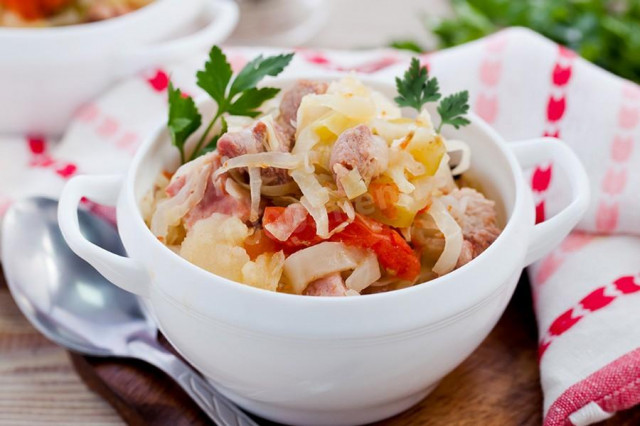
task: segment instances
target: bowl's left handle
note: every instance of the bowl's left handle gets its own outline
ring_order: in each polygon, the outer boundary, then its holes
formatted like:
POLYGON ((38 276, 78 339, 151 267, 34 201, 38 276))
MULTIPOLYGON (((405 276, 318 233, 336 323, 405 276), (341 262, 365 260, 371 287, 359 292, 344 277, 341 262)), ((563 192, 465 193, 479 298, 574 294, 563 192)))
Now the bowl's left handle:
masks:
POLYGON ((118 176, 78 176, 73 178, 65 185, 59 201, 58 218, 60 229, 67 243, 75 253, 90 264, 107 279, 125 290, 143 297, 148 297, 149 291, 150 277, 144 268, 135 260, 112 253, 94 244, 85 238, 81 231, 78 216, 78 208, 82 199, 86 197, 98 203, 111 206, 116 204, 122 184, 122 178, 118 176))
POLYGON ((556 166, 564 170, 568 178, 572 200, 566 207, 552 217, 534 226, 533 232, 524 264, 528 265, 538 260, 555 248, 569 233, 583 217, 588 207, 590 199, 590 189, 588 176, 582 164, 574 152, 563 142, 555 138, 546 137, 520 142, 515 142, 510 145, 518 161, 523 168, 532 167, 543 162, 553 161, 556 166))
POLYGON ((122 52, 123 58, 123 65, 120 72, 124 76, 148 66, 164 64, 183 58, 187 58, 197 53, 208 51, 211 46, 225 40, 236 27, 239 17, 239 8, 236 2, 232 0, 208 0, 203 2, 203 17, 208 21, 205 26, 188 35, 172 40, 146 45, 122 52))

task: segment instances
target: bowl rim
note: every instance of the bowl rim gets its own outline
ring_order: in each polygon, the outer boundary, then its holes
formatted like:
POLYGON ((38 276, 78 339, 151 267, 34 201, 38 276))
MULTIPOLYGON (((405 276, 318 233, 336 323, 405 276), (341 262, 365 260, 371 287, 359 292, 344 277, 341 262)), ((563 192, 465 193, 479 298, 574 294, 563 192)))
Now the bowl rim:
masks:
MULTIPOLYGON (((484 252, 465 265, 433 280, 392 291, 363 295, 363 297, 339 297, 321 296, 305 297, 301 295, 269 291, 234 281, 210 272, 191 263, 160 242, 145 224, 134 190, 136 179, 140 165, 148 155, 152 147, 161 142, 159 140, 167 137, 164 121, 156 127, 138 149, 131 163, 123 183, 121 197, 136 210, 134 217, 128 219, 133 221, 133 226, 144 229, 140 236, 157 248, 157 252, 165 254, 190 271, 193 276, 203 281, 215 280, 231 292, 264 299, 266 304, 273 300, 282 303, 288 302, 303 306, 315 306, 325 304, 335 305, 340 304, 372 304, 387 299, 410 297, 428 290, 433 291, 477 269, 480 264, 477 260, 487 258, 502 247, 504 242, 517 226, 515 218, 526 214, 526 187, 521 168, 513 152, 503 138, 486 122, 477 115, 470 111, 468 117, 472 126, 476 127, 478 132, 486 134, 499 149, 509 165, 509 173, 514 184, 514 194, 513 207, 499 236, 484 252)), ((350 74, 345 72, 315 73, 304 72, 294 75, 269 79, 268 82, 275 82, 285 84, 301 79, 312 79, 330 81, 350 74)), ((379 77, 357 74, 357 78, 366 85, 372 85, 394 87, 392 83, 379 77)), ((152 281, 151 288, 180 304, 178 300, 152 281)), ((211 100, 208 97, 204 96, 196 99, 198 106, 211 100)), ((524 265, 512 265, 511 269, 523 270, 524 265)), ((469 306, 473 306, 485 299, 479 299, 469 306)), ((120 217, 120 203, 118 203, 118 220, 120 217)))
POLYGON ((85 35, 88 33, 97 33, 112 30, 117 30, 128 24, 135 24, 134 20, 141 15, 160 8, 161 4, 172 0, 153 0, 148 4, 122 15, 94 22, 86 22, 75 24, 57 26, 39 27, 12 27, 0 26, 0 37, 14 38, 18 38, 22 37, 31 39, 35 38, 66 37, 76 35, 85 35))

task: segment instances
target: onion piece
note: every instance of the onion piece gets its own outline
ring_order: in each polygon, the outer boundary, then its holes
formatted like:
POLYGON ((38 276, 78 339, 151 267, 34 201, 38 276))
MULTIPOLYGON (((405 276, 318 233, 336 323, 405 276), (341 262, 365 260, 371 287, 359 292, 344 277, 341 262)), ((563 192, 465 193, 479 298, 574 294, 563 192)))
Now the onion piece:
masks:
POLYGON ((364 254, 362 249, 351 247, 339 242, 323 242, 316 245, 301 250, 290 255, 284 262, 284 274, 291 285, 294 293, 301 294, 310 282, 333 273, 338 272, 355 269, 362 260, 364 254))
MULTIPOLYGON (((295 155, 301 153, 306 153, 310 152, 313 148, 320 140, 320 138, 315 131, 311 126, 303 128, 299 127, 297 134, 296 141, 292 149, 292 153, 295 155)), ((304 98, 303 101, 304 104, 304 98)))
POLYGON ((303 157, 285 152, 262 152, 260 153, 252 153, 242 155, 226 160, 222 166, 216 171, 214 176, 217 177, 233 169, 247 167, 252 167, 265 168, 272 167, 280 169, 295 169, 299 167, 303 164, 303 157))
POLYGON ((344 200, 344 201, 338 203, 339 206, 347 216, 349 220, 349 222, 352 222, 355 218, 356 213, 352 203, 348 200, 344 200))
POLYGON ((441 276, 453 270, 456 265, 462 249, 463 241, 463 236, 461 228, 448 211, 445 205, 437 199, 434 199, 427 213, 433 218, 436 225, 445 238, 445 246, 433 269, 435 273, 441 276))
POLYGON ((274 121, 272 115, 266 115, 259 120, 265 125, 267 132, 269 148, 269 151, 276 152, 280 151, 281 147, 279 141, 280 139, 276 133, 274 126, 274 121))
POLYGON ((297 228, 306 220, 308 213, 306 209, 299 203, 295 203, 286 207, 283 214, 276 219, 276 221, 264 225, 264 228, 277 239, 280 241, 286 241, 297 228))
POLYGON ((310 173, 302 169, 297 169, 291 172, 291 176, 297 184, 303 194, 311 205, 318 208, 324 206, 329 200, 329 191, 319 183, 314 173, 310 173))
MULTIPOLYGON (((244 189, 243 184, 237 182, 233 179, 226 179, 224 185, 226 192, 234 198, 238 200, 245 199, 246 195, 246 191, 244 189)), ((249 189, 248 184, 245 189, 249 189)))
POLYGON ((252 222, 256 222, 259 217, 259 207, 261 198, 260 194, 262 183, 261 172, 260 168, 252 167, 248 169, 249 173, 250 186, 251 202, 251 206, 249 220, 252 222))
POLYGON ((325 206, 323 205, 319 207, 313 206, 310 202, 305 196, 301 196, 300 202, 307 210, 314 220, 316 224, 316 234, 322 238, 329 238, 329 228, 328 213, 325 206))
MULTIPOLYGON (((261 194, 270 197, 275 197, 284 196, 288 194, 294 194, 300 191, 296 183, 292 181, 281 184, 273 185, 261 185, 261 194)), ((234 179, 228 179, 227 182, 233 182, 237 185, 245 189, 249 190, 250 186, 242 181, 241 177, 237 174, 237 170, 233 170, 228 173, 234 179)))
POLYGON ((438 189, 447 193, 457 188, 450 169, 449 164, 450 158, 448 154, 444 154, 439 165, 438 169, 433 177, 435 180, 435 189, 438 189))
POLYGON ((263 185, 261 189, 261 193, 266 196, 272 197, 281 196, 298 192, 298 188, 295 182, 290 182, 285 183, 277 185, 263 185))
POLYGON ((360 96, 356 96, 352 93, 337 93, 335 94, 330 94, 316 95, 314 98, 318 105, 326 107, 343 115, 352 118, 364 121, 369 120, 375 116, 376 110, 375 105, 370 97, 360 96))
POLYGON ((176 172, 171 179, 168 188, 175 182, 183 180, 184 184, 179 189, 175 195, 166 198, 159 201, 151 219, 151 230, 155 236, 163 240, 166 238, 170 227, 177 225, 188 212, 192 208, 201 201, 204 195, 207 183, 210 178, 214 160, 216 155, 212 153, 198 158, 181 166, 176 172))
POLYGON ((411 193, 415 190, 415 186, 406 178, 404 168, 405 167, 396 165, 389 168, 386 173, 393 181, 396 186, 397 186, 399 191, 403 193, 411 193))
POLYGON ((361 195, 367 192, 367 186, 363 180, 357 168, 354 168, 339 178, 341 184, 348 199, 352 200, 361 195))
POLYGON ((379 279, 380 279, 381 275, 380 269, 376 255, 370 251, 359 264, 350 276, 346 279, 345 284, 349 289, 360 292, 379 279))
POLYGON ((451 174, 454 176, 460 175, 469 169, 471 162, 471 151, 469 146, 466 142, 459 140, 445 140, 445 145, 448 152, 453 152, 457 151, 461 153, 460 155, 461 157, 459 163, 451 170, 451 174))

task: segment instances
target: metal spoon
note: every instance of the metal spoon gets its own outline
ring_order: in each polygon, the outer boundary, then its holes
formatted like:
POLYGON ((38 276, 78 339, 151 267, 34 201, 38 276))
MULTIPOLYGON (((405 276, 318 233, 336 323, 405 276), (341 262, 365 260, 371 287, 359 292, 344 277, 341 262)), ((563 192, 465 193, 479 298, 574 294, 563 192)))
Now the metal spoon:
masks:
MULTIPOLYGON (((93 356, 134 358, 145 361, 157 367, 172 377, 216 424, 226 426, 258 426, 251 418, 219 393, 193 369, 158 343, 156 326, 137 297, 110 283, 69 249, 60 232, 57 220, 57 201, 45 198, 33 198, 16 202, 5 216, 2 231, 2 263, 10 290, 21 311, 39 331, 51 340, 71 350, 93 356)), ((82 231, 93 242, 112 252, 125 254, 115 227, 85 211, 78 211, 82 231)))

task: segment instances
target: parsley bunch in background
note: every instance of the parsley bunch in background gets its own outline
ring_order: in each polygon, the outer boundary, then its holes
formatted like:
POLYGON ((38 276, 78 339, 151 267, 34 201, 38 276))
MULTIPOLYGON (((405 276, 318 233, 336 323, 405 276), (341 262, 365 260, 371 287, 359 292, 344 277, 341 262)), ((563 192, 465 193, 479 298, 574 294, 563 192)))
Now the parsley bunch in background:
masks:
MULTIPOLYGON (((452 0, 453 17, 437 20, 432 18, 427 22, 429 29, 440 39, 440 47, 450 47, 480 38, 505 27, 514 26, 527 27, 575 51, 588 60, 622 77, 635 81, 640 83, 640 0, 452 0)), ((418 45, 410 41, 393 43, 395 47, 413 50, 420 49, 418 45)))

